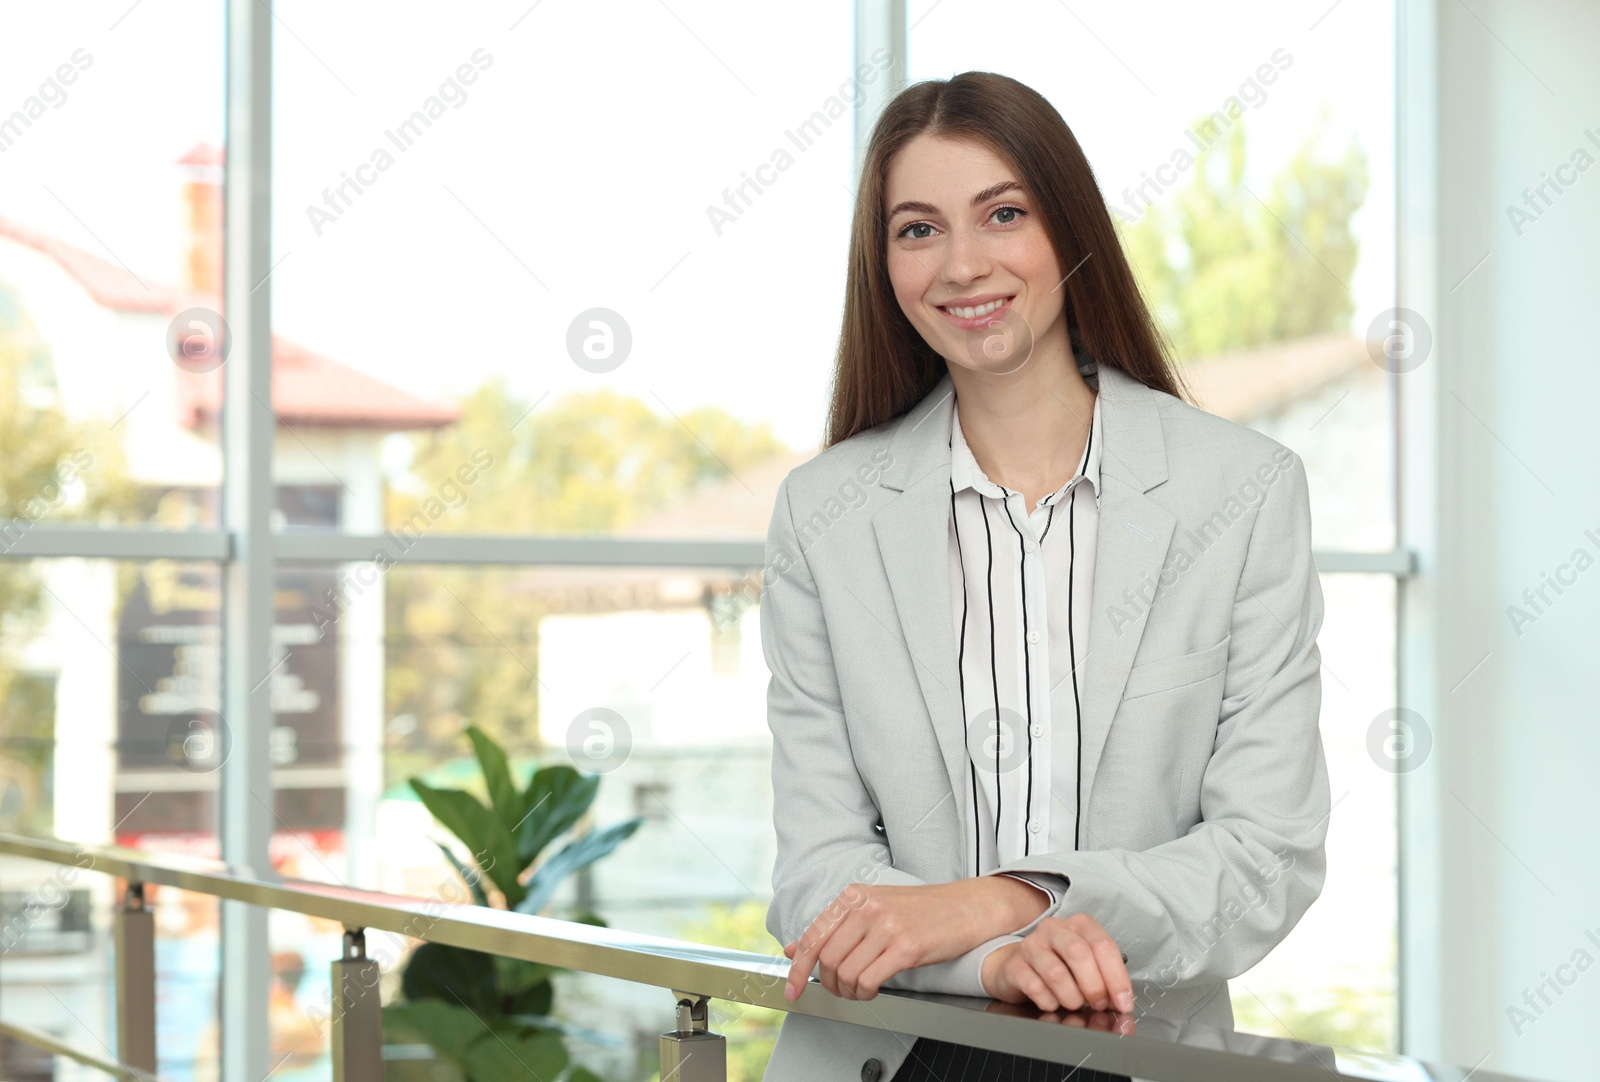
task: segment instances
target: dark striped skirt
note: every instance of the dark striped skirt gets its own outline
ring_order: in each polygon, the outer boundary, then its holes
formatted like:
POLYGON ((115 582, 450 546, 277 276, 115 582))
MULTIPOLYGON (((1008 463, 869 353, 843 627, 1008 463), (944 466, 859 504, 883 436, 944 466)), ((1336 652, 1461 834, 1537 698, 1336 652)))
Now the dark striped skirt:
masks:
POLYGON ((1010 1053, 994 1052, 927 1038, 918 1038, 906 1060, 892 1078, 892 1082, 1131 1082, 1129 1076, 1026 1057, 1010 1053))

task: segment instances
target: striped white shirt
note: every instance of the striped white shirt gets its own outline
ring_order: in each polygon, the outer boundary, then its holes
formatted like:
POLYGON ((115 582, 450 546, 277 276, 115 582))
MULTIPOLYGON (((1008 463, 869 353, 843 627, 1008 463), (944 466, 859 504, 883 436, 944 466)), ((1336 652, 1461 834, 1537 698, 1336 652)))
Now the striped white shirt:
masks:
MULTIPOLYGON (((957 409, 952 408, 950 570, 962 702, 967 731, 970 818, 966 828, 974 842, 974 875, 987 874, 1006 862, 1034 853, 1071 851, 1079 848, 1079 706, 1092 600, 1102 440, 1100 403, 1096 394, 1090 432, 1075 475, 1029 511, 1022 493, 995 484, 984 475, 962 434, 957 409)), ((1059 876, 1017 875, 1053 895, 1065 883, 1059 876)))

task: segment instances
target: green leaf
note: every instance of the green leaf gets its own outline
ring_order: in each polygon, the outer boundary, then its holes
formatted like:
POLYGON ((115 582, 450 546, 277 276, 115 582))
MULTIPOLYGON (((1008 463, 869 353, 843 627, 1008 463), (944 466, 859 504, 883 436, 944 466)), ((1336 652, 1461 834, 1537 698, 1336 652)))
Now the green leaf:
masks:
POLYGON ((510 998, 506 1005, 506 1014, 517 1016, 529 1015, 538 1016, 547 1015, 553 1006, 554 988, 553 984, 547 980, 530 986, 510 998))
POLYGON ((540 866, 526 884, 526 895, 513 908, 525 913, 536 914, 542 910, 563 880, 573 872, 607 855, 637 830, 644 820, 638 817, 604 829, 591 832, 571 842, 540 866))
POLYGON ((551 976, 561 971, 558 967, 500 956, 496 958, 496 970, 504 1014, 543 1014, 549 1011, 553 994, 551 976))
POLYGON ((475 725, 468 725, 466 732, 472 743, 483 774, 493 810, 510 832, 525 810, 521 804, 521 795, 512 779, 506 754, 502 748, 486 733, 475 725))
POLYGON ((600 782, 600 775, 584 775, 567 765, 552 765, 539 770, 531 777, 523 797, 523 811, 516 829, 516 845, 521 867, 525 868, 533 864, 545 847, 579 820, 593 802, 600 782))
POLYGON ((623 1048, 630 1042, 616 1033, 598 1031, 568 1020, 548 1015, 529 1015, 517 1014, 506 1016, 506 1021, 526 1025, 534 1029, 559 1033, 568 1038, 596 1047, 623 1048))
POLYGON ((436 789, 414 776, 408 782, 429 811, 448 829, 467 845, 477 865, 506 896, 508 904, 515 906, 522 898, 525 891, 517 881, 522 867, 517 861, 516 844, 506 827, 492 811, 469 793, 454 789, 436 789))
POLYGON ((489 900, 481 885, 482 874, 476 868, 468 868, 445 843, 435 843, 469 888, 476 904, 488 907, 489 900))
POLYGON ((431 1046, 440 1057, 464 1066, 464 1055, 468 1046, 474 1043, 484 1030, 470 1010, 455 1003, 431 999, 393 1004, 382 1007, 382 1021, 386 1043, 405 1043, 405 1038, 415 1036, 431 1046))
POLYGON ((408 1002, 439 1001, 451 1006, 462 1006, 480 1014, 495 1015, 501 1014, 501 994, 494 955, 458 947, 429 942, 421 945, 410 958, 402 975, 401 993, 408 1002))
POLYGON ((532 1032, 518 1026, 491 1022, 492 1032, 473 1042, 466 1051, 464 1065, 470 1082, 505 1082, 512 1079, 552 1080, 568 1066, 568 1055, 563 1039, 557 1034, 532 1032))

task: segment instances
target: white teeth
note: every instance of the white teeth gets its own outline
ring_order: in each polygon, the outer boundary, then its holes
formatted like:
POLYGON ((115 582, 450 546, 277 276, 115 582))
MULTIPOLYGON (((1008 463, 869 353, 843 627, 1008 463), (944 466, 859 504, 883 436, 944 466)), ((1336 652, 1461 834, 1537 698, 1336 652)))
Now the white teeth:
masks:
POLYGON ((1005 304, 1007 299, 1003 298, 975 307, 946 307, 946 311, 962 319, 972 319, 991 312, 1005 304))

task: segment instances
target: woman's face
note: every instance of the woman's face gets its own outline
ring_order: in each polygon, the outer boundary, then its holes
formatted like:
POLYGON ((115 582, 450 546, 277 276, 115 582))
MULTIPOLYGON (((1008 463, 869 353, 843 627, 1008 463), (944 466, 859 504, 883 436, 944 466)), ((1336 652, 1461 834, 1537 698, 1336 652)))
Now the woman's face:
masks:
POLYGON ((886 184, 887 265, 891 283, 900 306, 928 344, 951 364, 998 375, 1015 372, 1028 362, 1038 338, 1065 334, 1056 326, 1063 310, 1062 270, 1033 202, 1006 161, 984 144, 923 134, 910 141, 891 161, 886 184))

